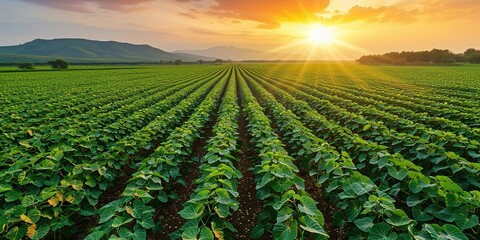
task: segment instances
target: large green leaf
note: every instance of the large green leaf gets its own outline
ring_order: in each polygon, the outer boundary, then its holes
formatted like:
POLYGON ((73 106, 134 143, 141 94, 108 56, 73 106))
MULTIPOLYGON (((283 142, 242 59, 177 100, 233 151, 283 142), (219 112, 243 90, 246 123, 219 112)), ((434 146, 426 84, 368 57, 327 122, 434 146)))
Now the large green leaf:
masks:
POLYGON ((455 211, 455 222, 459 228, 463 230, 477 226, 479 223, 479 216, 472 214, 469 218, 467 210, 463 209, 460 209, 455 211))
POLYGON ((105 232, 101 231, 96 231, 94 232, 93 232, 88 235, 83 239, 86 240, 97 240, 102 239, 102 238, 105 234, 105 232))
POLYGON ((299 211, 312 216, 318 216, 322 213, 317 209, 315 200, 308 196, 301 196, 300 199, 301 205, 298 205, 298 207, 299 211))
POLYGON ((112 227, 117 228, 132 221, 135 218, 127 217, 126 217, 119 216, 115 217, 112 223, 112 227))
POLYGON ((440 238, 440 239, 451 240, 468 240, 468 239, 463 233, 460 229, 455 226, 450 224, 447 224, 443 226, 443 228, 445 235, 441 235, 440 238))
POLYGON ((288 224, 288 225, 284 222, 275 224, 273 230, 273 235, 276 240, 293 240, 297 238, 297 230, 298 232, 297 222, 293 221, 288 224))
POLYGON ((404 169, 401 169, 397 171, 395 167, 388 167, 388 172, 390 175, 391 176, 400 181, 404 179, 408 174, 408 170, 404 169))
POLYGON ((301 218, 301 222, 304 223, 299 226, 306 231, 316 234, 322 235, 326 237, 328 237, 328 235, 325 231, 323 227, 321 226, 319 222, 309 216, 304 216, 301 218))
POLYGON ((363 231, 368 233, 370 230, 374 225, 373 220, 374 222, 375 217, 371 216, 367 217, 361 218, 355 220, 354 223, 359 229, 363 231))
POLYGON ((394 226, 398 227, 407 225, 411 223, 412 221, 408 216, 403 210, 398 209, 390 212, 387 212, 388 217, 386 220, 386 222, 394 226))
POLYGON ((98 210, 98 213, 100 217, 99 222, 100 224, 105 222, 112 218, 114 215, 116 210, 116 206, 108 204, 98 210))
POLYGON ((387 224, 382 222, 374 225, 371 229, 368 236, 368 240, 396 240, 397 238, 397 234, 393 232, 394 233, 390 233, 391 229, 391 227, 387 224))
POLYGON ((265 227, 261 224, 257 224, 252 230, 251 233, 250 238, 254 239, 258 239, 263 236, 263 235, 265 231, 265 227))
POLYGON ((195 219, 201 216, 204 211, 205 207, 203 204, 199 203, 192 203, 190 204, 178 213, 185 219, 190 220, 195 219))
POLYGON ((214 240, 214 235, 212 231, 207 227, 203 227, 200 232, 200 239, 203 240, 214 240))
POLYGON ((199 226, 189 226, 183 231, 182 236, 181 234, 183 240, 197 240, 197 237, 200 232, 200 228, 197 227, 199 226))
POLYGON ((146 230, 142 228, 137 225, 136 225, 133 232, 132 239, 135 240, 145 240, 147 238, 147 234, 146 230))

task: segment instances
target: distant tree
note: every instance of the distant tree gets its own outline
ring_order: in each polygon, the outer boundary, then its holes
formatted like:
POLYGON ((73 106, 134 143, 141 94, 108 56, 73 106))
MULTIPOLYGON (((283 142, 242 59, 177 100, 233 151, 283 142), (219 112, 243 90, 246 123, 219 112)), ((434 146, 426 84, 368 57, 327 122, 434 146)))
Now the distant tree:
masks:
POLYGON ((464 53, 466 56, 475 54, 480 53, 480 50, 477 50, 473 48, 468 48, 470 49, 467 49, 464 53))
POLYGON ((34 69, 33 64, 34 63, 23 63, 19 65, 18 68, 21 69, 34 69))
POLYGON ((165 64, 165 61, 164 60, 160 60, 159 63, 160 64, 165 64))
POLYGON ((216 64, 222 64, 224 61, 221 59, 217 59, 213 62, 216 64))
POLYGON ((181 65, 183 63, 181 59, 178 59, 174 61, 174 64, 177 65, 181 65))
POLYGON ((473 53, 475 54, 471 54, 469 57, 469 62, 475 64, 480 64, 480 53, 473 53))
POLYGON ((450 64, 454 63, 458 61, 465 61, 465 57, 461 54, 455 54, 448 50, 434 49, 430 51, 408 52, 392 52, 381 55, 369 55, 360 57, 357 61, 363 64, 390 64, 394 65, 415 64, 426 64, 430 63, 445 64, 450 64))
POLYGON ((202 61, 201 59, 196 62, 199 64, 203 64, 203 59, 202 61))
POLYGON ((60 59, 58 59, 54 61, 50 61, 47 63, 53 67, 51 68, 60 69, 67 69, 69 65, 67 61, 60 59))

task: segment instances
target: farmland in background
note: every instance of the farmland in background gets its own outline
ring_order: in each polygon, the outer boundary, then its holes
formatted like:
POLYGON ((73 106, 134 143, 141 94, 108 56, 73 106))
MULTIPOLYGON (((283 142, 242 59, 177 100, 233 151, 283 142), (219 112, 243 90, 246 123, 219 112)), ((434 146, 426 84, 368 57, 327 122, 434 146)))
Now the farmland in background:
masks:
POLYGON ((223 65, 152 66, 122 67, 74 67, 67 71, 36 70, 23 72, 8 68, 0 68, 0 239, 356 239, 480 239, 480 66, 364 66, 351 63, 236 63, 223 65))

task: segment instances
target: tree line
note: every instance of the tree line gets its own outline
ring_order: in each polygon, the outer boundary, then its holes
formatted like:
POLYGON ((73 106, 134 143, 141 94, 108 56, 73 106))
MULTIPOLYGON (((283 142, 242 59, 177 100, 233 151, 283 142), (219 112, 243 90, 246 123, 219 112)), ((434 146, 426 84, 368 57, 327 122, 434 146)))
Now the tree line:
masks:
POLYGON ((414 51, 392 52, 384 54, 368 55, 360 57, 357 61, 362 64, 368 64, 373 65, 378 64, 401 65, 429 64, 444 64, 465 63, 480 64, 480 50, 469 48, 465 52, 457 54, 454 53, 449 50, 433 49, 429 51, 414 51))

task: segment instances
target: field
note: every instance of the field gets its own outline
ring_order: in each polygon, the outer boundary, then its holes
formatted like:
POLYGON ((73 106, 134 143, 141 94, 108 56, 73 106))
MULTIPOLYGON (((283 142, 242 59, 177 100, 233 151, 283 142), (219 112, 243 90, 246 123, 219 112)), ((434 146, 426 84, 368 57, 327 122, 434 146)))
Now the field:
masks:
POLYGON ((364 66, 351 63, 254 63, 246 64, 119 67, 79 67, 64 71, 43 70, 22 72, 9 68, 0 69, 0 239, 338 239, 480 239, 480 66, 364 66))

